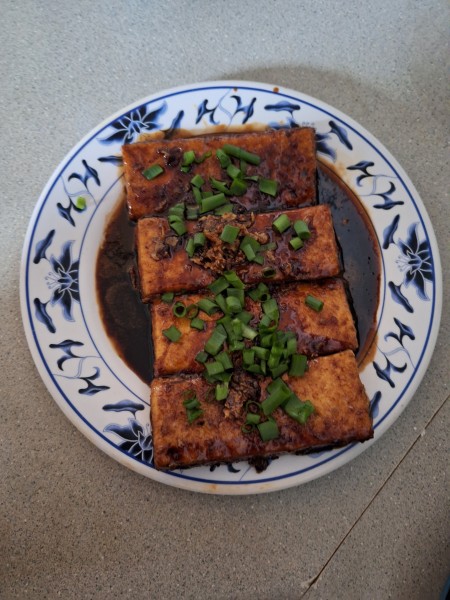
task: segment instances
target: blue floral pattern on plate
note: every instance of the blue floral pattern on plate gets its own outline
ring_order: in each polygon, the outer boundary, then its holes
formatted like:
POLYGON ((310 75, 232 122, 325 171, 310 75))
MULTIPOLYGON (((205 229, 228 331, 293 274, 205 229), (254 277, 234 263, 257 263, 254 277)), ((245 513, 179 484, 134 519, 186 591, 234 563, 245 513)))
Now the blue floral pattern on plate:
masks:
POLYGON ((95 259, 106 218, 123 195, 121 145, 137 141, 141 135, 158 131, 169 138, 179 128, 199 130, 216 125, 229 126, 263 123, 273 128, 315 126, 318 159, 338 164, 342 179, 358 195, 373 224, 379 243, 383 264, 378 317, 378 339, 373 358, 360 373, 370 399, 376 439, 397 419, 426 369, 435 342, 441 307, 441 280, 438 251, 426 212, 409 179, 381 144, 348 117, 321 102, 297 92, 249 82, 216 82, 171 90, 146 99, 117 114, 93 132, 73 150, 63 166, 52 177, 40 199, 24 245, 21 286, 24 325, 35 362, 51 393, 72 421, 101 448, 125 465, 164 483, 197 491, 237 494, 273 490, 299 484, 329 472, 356 456, 370 443, 302 456, 288 456, 272 462, 266 472, 258 474, 246 464, 163 473, 154 470, 148 389, 119 359, 103 330, 95 298, 95 259))

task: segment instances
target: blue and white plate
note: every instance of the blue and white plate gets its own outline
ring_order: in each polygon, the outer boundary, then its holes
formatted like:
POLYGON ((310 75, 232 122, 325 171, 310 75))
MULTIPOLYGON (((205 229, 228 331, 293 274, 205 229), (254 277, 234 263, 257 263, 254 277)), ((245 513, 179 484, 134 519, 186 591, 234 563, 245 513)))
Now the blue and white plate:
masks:
POLYGON ((384 147, 358 123, 332 107, 296 91, 250 82, 235 81, 203 83, 180 87, 150 96, 117 113, 88 134, 62 161, 47 184, 34 210, 24 245, 21 273, 22 316, 29 345, 38 370, 52 395, 69 419, 102 450, 124 465, 155 480, 188 490, 226 494, 244 494, 271 491, 303 483, 333 471, 359 454, 382 435, 400 415, 420 383, 433 352, 439 325, 442 300, 441 270, 435 235, 420 197, 404 171, 384 147), (286 456, 272 462, 266 471, 258 475, 246 462, 211 469, 207 467, 164 473, 154 470, 150 420, 149 388, 119 359, 102 325, 95 290, 95 263, 107 218, 123 195, 121 144, 135 141, 142 133, 180 129, 203 129, 217 125, 235 126, 248 123, 262 123, 277 127, 315 126, 319 157, 338 167, 341 178, 359 197, 374 225, 382 258, 382 276, 378 314, 377 348, 360 374, 371 402, 375 431, 374 441, 306 456, 286 456))

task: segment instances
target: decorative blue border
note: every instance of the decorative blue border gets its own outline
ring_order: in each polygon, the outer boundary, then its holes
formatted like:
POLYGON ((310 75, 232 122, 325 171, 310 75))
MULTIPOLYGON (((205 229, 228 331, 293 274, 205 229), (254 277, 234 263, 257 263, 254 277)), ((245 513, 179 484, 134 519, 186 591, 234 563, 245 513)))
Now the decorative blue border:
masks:
MULTIPOLYGON (((36 334, 31 312, 29 288, 29 277, 30 257, 36 229, 41 214, 54 187, 70 163, 94 138, 111 125, 111 119, 104 126, 94 132, 90 137, 85 140, 75 153, 70 153, 57 175, 53 175, 53 181, 39 207, 30 236, 26 262, 25 282, 27 311, 31 330, 39 355, 50 377, 56 388, 75 414, 97 435, 104 440, 113 448, 142 465, 141 461, 120 448, 89 422, 75 407, 63 391, 54 377, 43 354, 36 334)), ((347 122, 324 108, 306 100, 278 91, 277 96, 300 102, 311 107, 316 110, 337 120, 366 142, 389 166, 403 186, 414 206, 421 222, 434 264, 439 264, 433 254, 427 229, 423 220, 422 214, 418 207, 412 194, 397 170, 378 148, 364 135, 347 122)), ((210 483, 224 485, 238 485, 263 484, 278 480, 291 478, 314 469, 335 459, 353 448, 356 444, 351 444, 326 459, 300 470, 291 473, 264 479, 239 481, 211 480, 187 475, 183 473, 167 472, 166 474, 175 477, 202 483, 210 483)), ((418 368, 421 364, 428 345, 435 320, 436 300, 436 277, 433 272, 433 288, 430 324, 426 335, 426 339, 416 367, 400 395, 381 419, 374 426, 375 430, 397 406, 408 390, 418 368)), ((183 95, 187 92, 198 92, 210 90, 230 90, 237 86, 230 84, 229 86, 223 85, 198 87, 176 91, 162 96, 152 98, 150 102, 155 103, 179 95, 183 95)), ((271 90, 236 84, 239 89, 261 93, 271 93, 271 90)), ((81 244, 80 255, 89 226, 96 211, 96 207, 85 230, 81 244)), ((82 310, 83 320, 92 343, 96 346, 88 327, 82 310)), ((124 387, 128 388, 105 362, 111 372, 124 387)), ((384 309, 386 292, 386 284, 384 288, 385 293, 382 302, 381 315, 384 309)), ((132 108, 138 110, 147 105, 148 101, 132 108)), ((101 202, 117 181, 117 179, 102 197, 101 202)), ((382 251, 381 256, 383 263, 383 273, 385 277, 384 259, 382 251)), ((150 468, 155 470, 151 464, 145 464, 150 468)), ((133 395, 137 397, 135 393, 129 390, 133 395)), ((123 117, 125 113, 115 119, 123 117)), ((379 246, 381 241, 377 238, 379 246)))

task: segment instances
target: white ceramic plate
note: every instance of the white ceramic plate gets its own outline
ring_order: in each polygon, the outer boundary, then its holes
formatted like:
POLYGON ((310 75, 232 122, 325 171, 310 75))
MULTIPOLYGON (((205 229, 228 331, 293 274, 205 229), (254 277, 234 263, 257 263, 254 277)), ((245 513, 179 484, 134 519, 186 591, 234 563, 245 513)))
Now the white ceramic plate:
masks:
POLYGON ((21 273, 21 300, 23 321, 30 349, 42 378, 61 409, 83 433, 110 456, 133 470, 163 483, 195 491, 226 494, 242 494, 272 491, 303 483, 323 475, 348 462, 380 437, 396 420, 417 389, 431 358, 439 326, 442 298, 440 260, 433 230, 422 202, 408 177, 387 150, 366 130, 350 118, 322 102, 295 91, 252 82, 233 81, 196 84, 165 91, 142 100, 112 116, 87 135, 61 162, 41 195, 31 219, 24 246, 21 273), (205 467, 162 474, 152 466, 152 441, 149 417, 149 389, 117 356, 102 326, 95 294, 95 261, 106 221, 122 194, 120 151, 122 143, 135 141, 141 133, 177 128, 198 129, 220 124, 235 125, 252 122, 280 126, 314 125, 317 132, 318 155, 338 166, 342 179, 358 195, 374 225, 382 257, 382 276, 378 316, 377 348, 373 359, 360 374, 372 404, 375 434, 372 442, 304 456, 286 456, 272 462, 264 473, 258 474, 244 462, 212 469, 205 467))

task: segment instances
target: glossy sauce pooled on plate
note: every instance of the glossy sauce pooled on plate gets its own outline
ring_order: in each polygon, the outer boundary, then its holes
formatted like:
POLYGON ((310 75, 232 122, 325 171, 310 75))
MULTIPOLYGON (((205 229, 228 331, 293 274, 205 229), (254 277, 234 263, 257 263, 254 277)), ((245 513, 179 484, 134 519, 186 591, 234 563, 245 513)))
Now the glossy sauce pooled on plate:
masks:
MULTIPOLYGON (((149 383, 152 378, 153 351, 151 345, 151 325, 147 306, 143 304, 134 285, 135 271, 134 225, 129 220, 124 198, 113 212, 105 230, 104 239, 98 255, 96 271, 97 295, 105 329, 117 352, 126 363, 144 382, 149 383)), ((358 361, 361 365, 374 341, 380 277, 380 259, 376 236, 367 214, 356 196, 340 179, 329 166, 319 162, 317 178, 319 204, 329 204, 332 212, 334 227, 342 256, 345 278, 348 283, 350 301, 357 326, 359 340, 358 361)))

